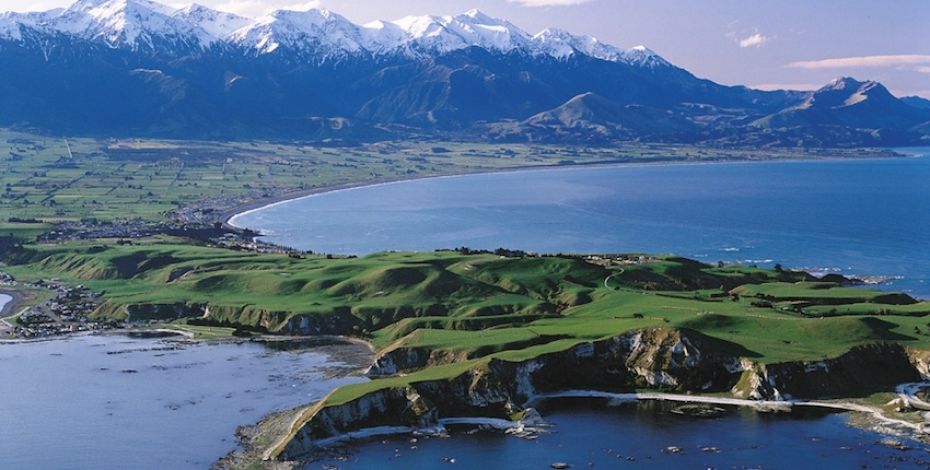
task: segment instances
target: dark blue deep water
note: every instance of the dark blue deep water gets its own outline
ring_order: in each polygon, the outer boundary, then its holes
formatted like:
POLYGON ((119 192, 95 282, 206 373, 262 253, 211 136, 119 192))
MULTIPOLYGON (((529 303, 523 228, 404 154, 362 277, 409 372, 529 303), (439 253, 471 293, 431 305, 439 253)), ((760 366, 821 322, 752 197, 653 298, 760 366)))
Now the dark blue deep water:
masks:
MULTIPOLYGON (((767 162, 690 165, 589 167, 526 171, 419 180, 332 192, 278 204, 235 217, 234 224, 264 230, 269 241, 321 252, 361 254, 385 250, 429 250, 462 246, 491 249, 501 247, 541 252, 632 252, 673 253, 711 262, 721 260, 770 265, 776 262, 793 267, 897 278, 885 287, 906 290, 930 298, 930 157, 880 160, 767 162)), ((930 149, 910 149, 930 156, 930 149)))
MULTIPOLYGON (((910 149, 918 158, 647 166, 580 167, 418 180, 327 193, 278 204, 237 216, 233 223, 265 231, 268 241, 320 252, 362 254, 386 250, 429 250, 462 246, 491 249, 503 247, 542 252, 634 252, 673 253, 702 260, 769 265, 778 264, 815 271, 890 278, 883 286, 930 298, 930 149, 910 149)), ((847 414, 767 415, 735 409, 716 419, 694 419, 670 413, 662 404, 648 403, 614 408, 551 409, 544 413, 554 430, 532 441, 491 433, 453 432, 451 439, 423 438, 413 445, 409 436, 371 441, 347 448, 345 457, 314 462, 306 468, 381 468, 545 469, 555 462, 567 462, 574 468, 783 468, 927 468, 930 464, 928 448, 915 443, 910 451, 894 450, 876 443, 882 436, 848 426, 847 414), (662 451, 670 445, 684 450, 673 455, 662 451), (705 447, 719 448, 719 452, 704 452, 705 447)))
POLYGON ((881 436, 849 426, 843 414, 794 413, 787 415, 772 415, 733 408, 718 418, 691 418, 669 412, 670 405, 653 402, 606 407, 592 403, 569 405, 564 403, 554 410, 543 410, 545 418, 553 427, 532 441, 493 432, 469 433, 463 429, 453 431, 449 438, 418 438, 414 444, 409 436, 370 441, 333 453, 342 458, 327 458, 308 464, 305 469, 322 469, 330 465, 346 469, 527 469, 546 469, 556 462, 564 462, 576 469, 652 468, 723 469, 806 469, 927 468, 930 464, 929 448, 905 439, 911 450, 897 450, 878 444, 881 436), (665 451, 670 446, 681 448, 680 454, 665 451))

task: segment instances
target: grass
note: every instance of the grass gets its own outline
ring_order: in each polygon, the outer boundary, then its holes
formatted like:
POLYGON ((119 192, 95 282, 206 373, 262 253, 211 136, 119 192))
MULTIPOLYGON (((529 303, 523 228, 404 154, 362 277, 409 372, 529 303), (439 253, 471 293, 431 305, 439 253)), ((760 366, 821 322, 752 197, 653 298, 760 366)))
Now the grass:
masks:
POLYGON ((745 285, 733 290, 740 295, 760 297, 777 301, 807 301, 815 303, 825 302, 830 303, 870 303, 888 296, 888 293, 862 288, 841 288, 838 284, 827 282, 798 282, 794 283, 778 282, 756 285, 745 285))
POLYGON ((644 327, 688 328, 740 346, 742 355, 762 363, 821 359, 839 355, 858 345, 890 340, 919 349, 930 349, 930 306, 904 295, 814 282, 804 273, 780 272, 736 266, 717 268, 672 256, 625 268, 622 273, 572 257, 506 258, 487 254, 431 253, 381 253, 359 258, 331 259, 309 256, 301 260, 283 255, 262 255, 189 245, 181 239, 157 238, 138 245, 119 245, 105 241, 26 246, 9 250, 3 256, 12 275, 25 280, 57 278, 103 292, 105 303, 98 316, 121 315, 131 309, 130 319, 155 319, 207 339, 228 335, 233 327, 285 331, 302 320, 328 326, 320 331, 367 337, 381 351, 403 348, 423 348, 445 361, 400 377, 376 380, 338 390, 329 400, 337 403, 378 388, 401 386, 411 382, 447 378, 479 367, 491 360, 519 361, 644 327), (208 305, 207 326, 188 317, 201 317, 208 305), (830 308, 830 315, 817 315, 821 308, 830 308), (785 304, 806 306, 792 311, 785 304))
POLYGON ((25 311, 27 307, 33 306, 52 298, 53 294, 49 290, 27 288, 19 286, 0 286, 0 293, 13 293, 19 296, 18 303, 13 309, 8 311, 5 316, 0 319, 4 320, 11 324, 15 324, 17 318, 25 311))
POLYGON ((0 237, 11 237, 16 240, 22 242, 29 242, 34 241, 40 235, 49 231, 52 225, 44 223, 10 223, 0 221, 0 237))
MULTIPOLYGON (((73 221, 90 218, 102 221, 139 218, 159 222, 172 213, 231 209, 237 204, 292 192, 343 185, 446 174, 454 174, 534 166, 628 162, 669 161, 758 160, 758 154, 749 150, 703 148, 684 145, 630 144, 607 148, 592 148, 514 144, 385 142, 336 148, 296 142, 244 141, 178 141, 143 139, 58 138, 0 129, 0 224, 12 217, 50 222, 73 221)), ((867 155, 865 151, 807 151, 787 149, 768 149, 765 158, 780 159, 867 155)))

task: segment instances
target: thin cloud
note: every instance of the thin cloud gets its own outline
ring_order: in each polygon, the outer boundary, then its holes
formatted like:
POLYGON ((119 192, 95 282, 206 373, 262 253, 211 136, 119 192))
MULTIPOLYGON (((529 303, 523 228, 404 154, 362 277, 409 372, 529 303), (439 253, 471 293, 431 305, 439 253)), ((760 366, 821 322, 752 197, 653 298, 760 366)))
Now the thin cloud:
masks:
POLYGON ((757 47, 757 48, 762 46, 770 40, 770 38, 761 34, 762 33, 756 33, 751 35, 740 40, 738 43, 741 48, 757 47))
POLYGON ((880 67, 890 67, 925 64, 930 64, 930 55, 904 54, 899 54, 895 55, 886 55, 864 56, 849 57, 795 62, 788 64, 786 67, 807 69, 811 70, 822 69, 880 67))
POLYGON ((527 7, 540 7, 563 6, 569 6, 578 5, 595 1, 593 0, 507 0, 511 3, 515 3, 527 7))
POLYGON ((930 74, 930 66, 920 66, 915 68, 915 70, 919 72, 924 73, 930 74))

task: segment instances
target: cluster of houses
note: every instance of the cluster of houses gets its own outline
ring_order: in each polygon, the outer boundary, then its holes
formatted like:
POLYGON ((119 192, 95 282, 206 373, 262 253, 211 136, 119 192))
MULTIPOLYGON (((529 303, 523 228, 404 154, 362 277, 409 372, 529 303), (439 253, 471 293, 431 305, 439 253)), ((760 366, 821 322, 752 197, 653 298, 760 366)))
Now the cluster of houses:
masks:
POLYGON ((99 294, 91 291, 82 286, 72 287, 56 282, 39 282, 32 284, 19 284, 30 288, 45 289, 51 292, 53 296, 49 299, 30 307, 19 315, 11 324, 12 328, 6 333, 13 338, 29 339, 54 336, 77 332, 107 329, 119 326, 111 322, 102 322, 91 319, 90 315, 99 305, 99 294))
POLYGON ((51 242, 69 240, 103 239, 122 238, 139 238, 153 235, 161 232, 165 228, 139 219, 125 220, 119 220, 100 222, 94 219, 85 219, 85 220, 60 224, 50 231, 40 236, 38 242, 51 242))

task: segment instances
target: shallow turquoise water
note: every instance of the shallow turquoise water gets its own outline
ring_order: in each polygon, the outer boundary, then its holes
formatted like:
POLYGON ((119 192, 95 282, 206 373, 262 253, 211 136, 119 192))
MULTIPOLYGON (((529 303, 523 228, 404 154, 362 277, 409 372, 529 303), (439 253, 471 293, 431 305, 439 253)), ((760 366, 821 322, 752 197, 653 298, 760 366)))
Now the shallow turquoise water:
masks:
MULTIPOLYGON (((462 246, 491 249, 503 247, 542 252, 645 252, 674 253, 707 261, 731 261, 837 271, 848 274, 901 277, 887 286, 930 297, 930 157, 880 160, 731 163, 692 165, 590 167, 527 171, 420 180, 332 192, 274 205, 235 217, 235 224, 265 231, 269 241, 321 252, 362 254, 385 250, 429 250, 462 246)), ((915 150, 930 155, 930 150, 915 150)))

